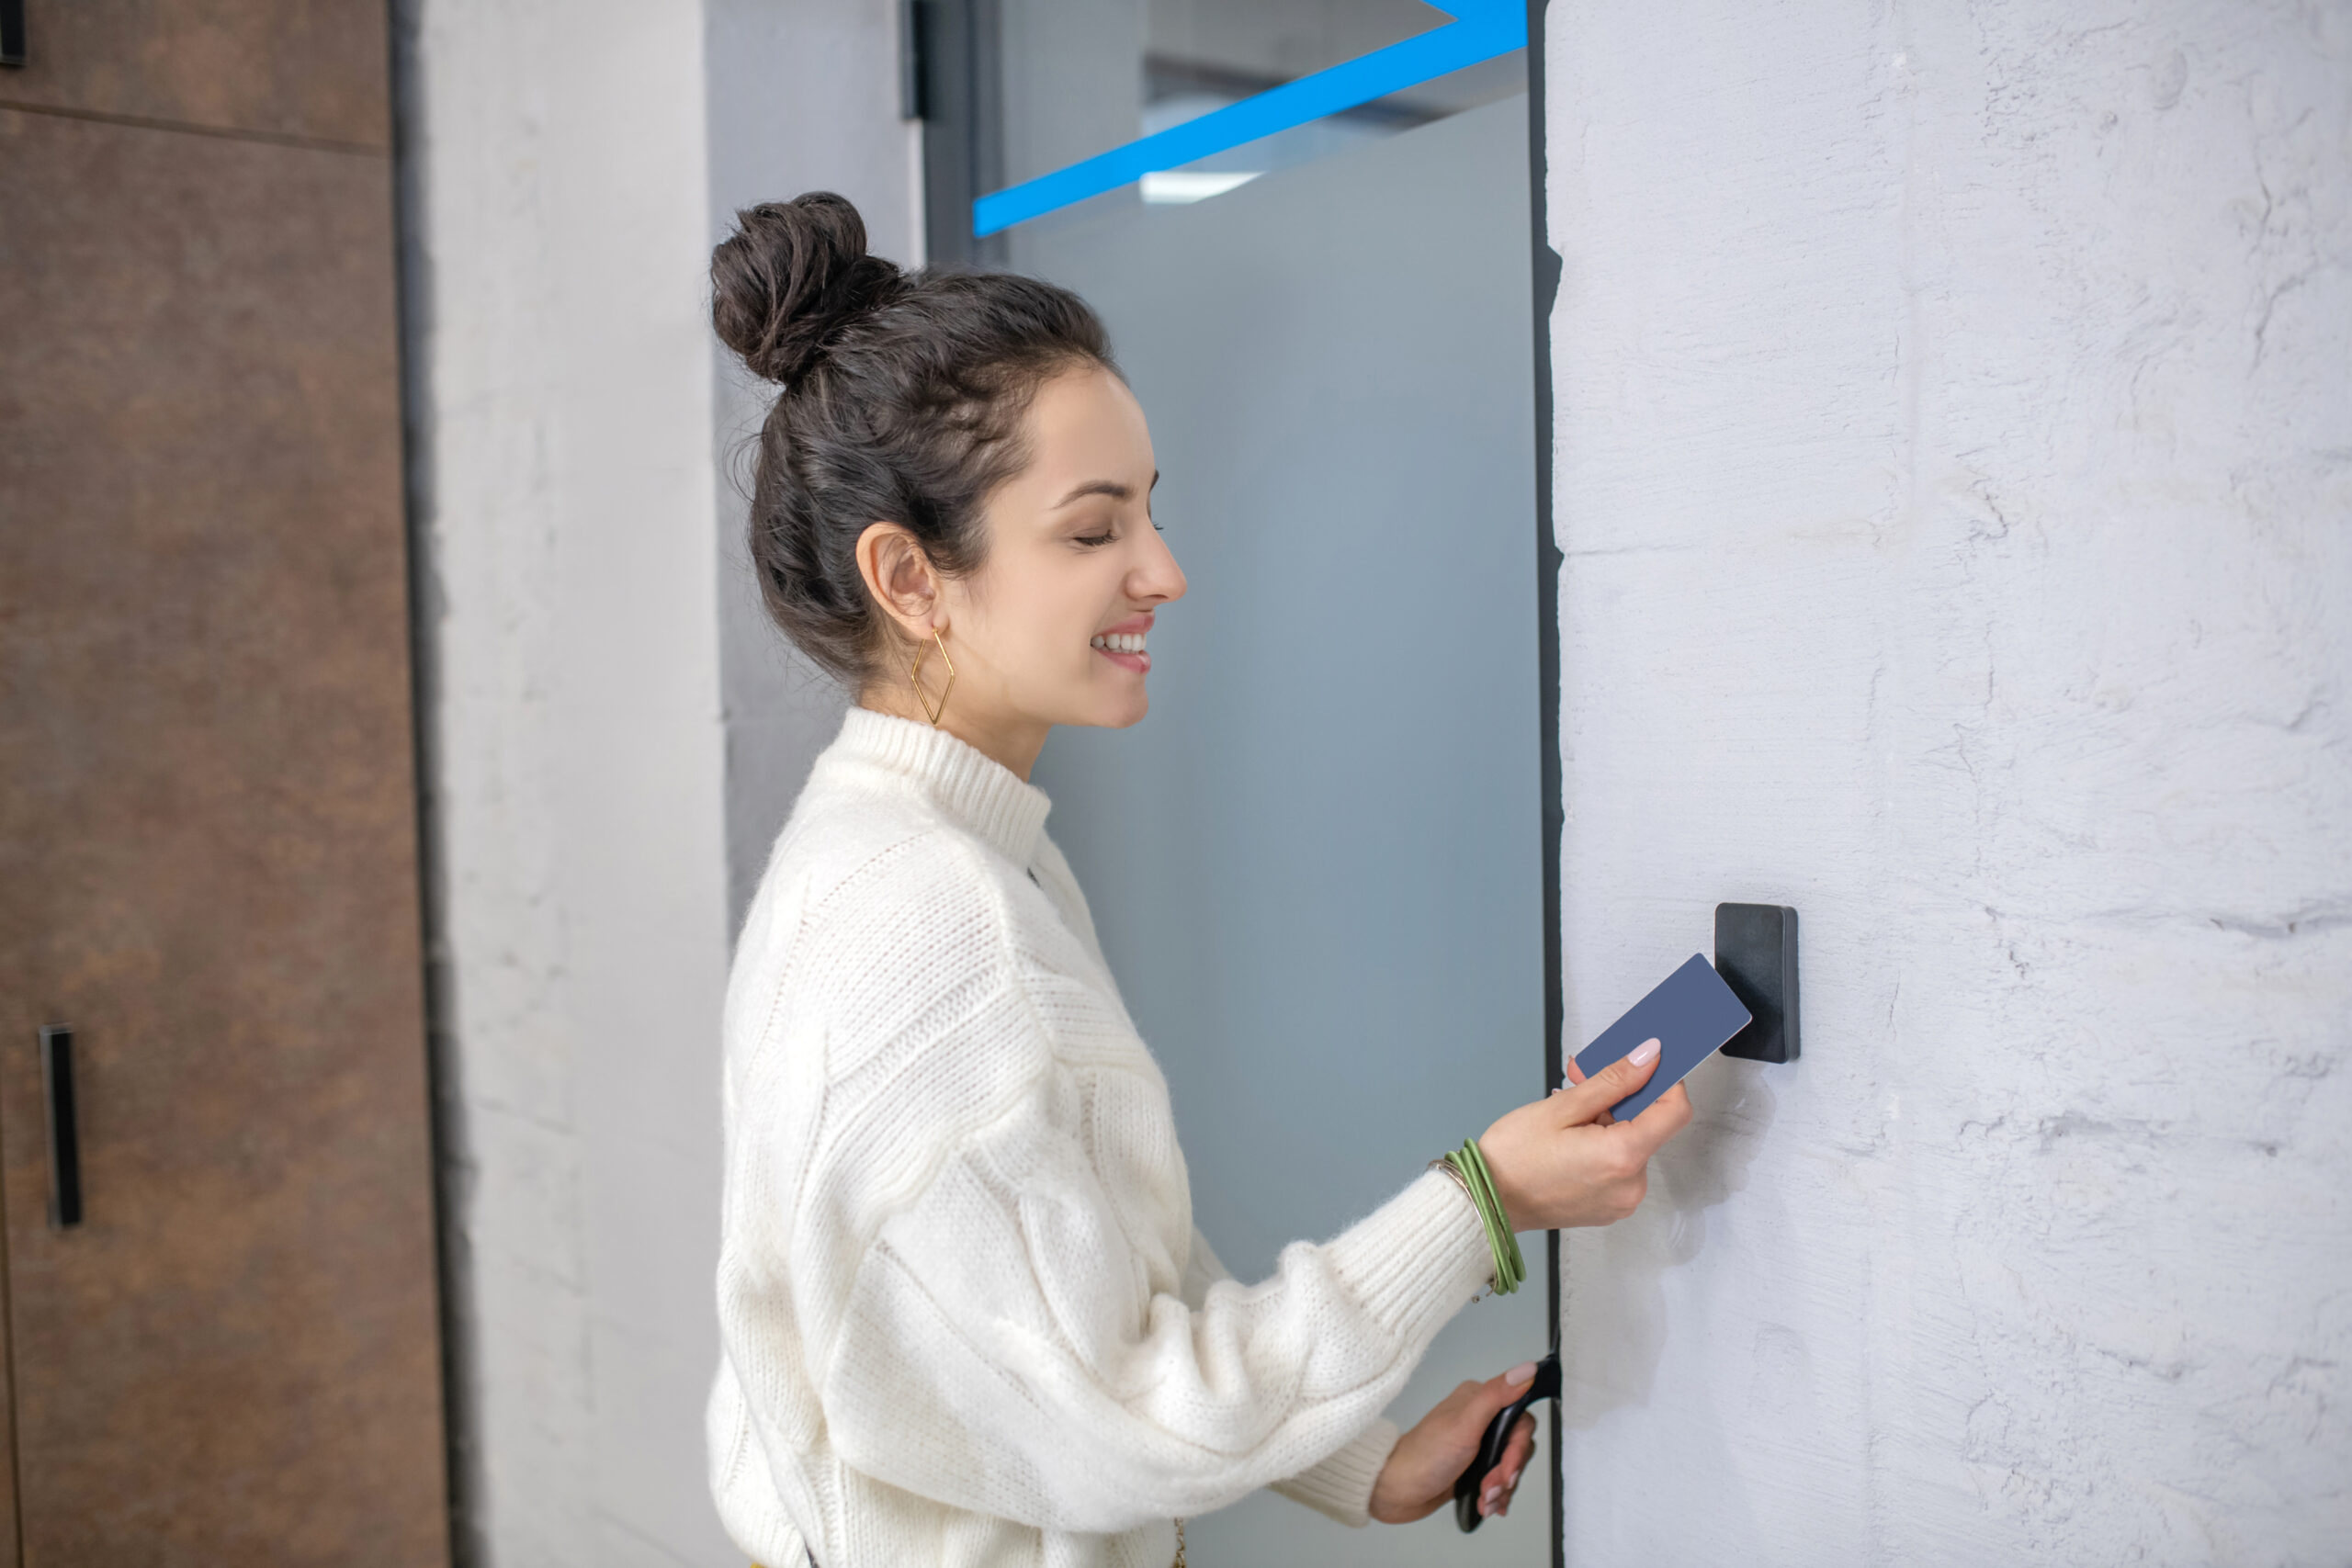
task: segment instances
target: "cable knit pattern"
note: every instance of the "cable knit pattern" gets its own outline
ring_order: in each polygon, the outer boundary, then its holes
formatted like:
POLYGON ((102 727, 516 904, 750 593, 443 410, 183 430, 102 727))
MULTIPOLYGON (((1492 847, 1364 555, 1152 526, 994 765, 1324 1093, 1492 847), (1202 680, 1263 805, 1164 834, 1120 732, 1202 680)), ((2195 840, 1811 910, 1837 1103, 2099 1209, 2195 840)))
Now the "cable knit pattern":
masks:
POLYGON ((1196 1230, 1164 1077, 1125 1010, 1069 866, 1044 831, 1047 797, 968 745, 922 725, 853 708, 782 833, 739 943, 725 1021, 726 1179, 718 1291, 723 1359, 708 1411, 712 1485, 736 1543, 768 1568, 896 1568, 907 1564, 1168 1568, 1177 1517, 1219 1508, 1264 1485, 1357 1526, 1397 1430, 1381 1416, 1441 1325, 1488 1281, 1492 1262, 1475 1209, 1444 1174, 1429 1171, 1333 1240, 1286 1246, 1271 1279, 1234 1281, 1196 1230))

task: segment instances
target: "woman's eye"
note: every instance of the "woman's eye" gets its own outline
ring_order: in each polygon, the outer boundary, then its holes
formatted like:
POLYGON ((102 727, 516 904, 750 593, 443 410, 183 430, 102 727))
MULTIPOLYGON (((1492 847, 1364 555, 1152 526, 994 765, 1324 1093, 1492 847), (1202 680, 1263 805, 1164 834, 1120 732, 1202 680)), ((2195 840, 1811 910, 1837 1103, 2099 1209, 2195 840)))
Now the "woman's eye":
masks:
POLYGON ((1101 534, 1077 536, 1075 542, 1084 547, 1100 547, 1114 542, 1116 536, 1114 532, 1106 531, 1101 534))

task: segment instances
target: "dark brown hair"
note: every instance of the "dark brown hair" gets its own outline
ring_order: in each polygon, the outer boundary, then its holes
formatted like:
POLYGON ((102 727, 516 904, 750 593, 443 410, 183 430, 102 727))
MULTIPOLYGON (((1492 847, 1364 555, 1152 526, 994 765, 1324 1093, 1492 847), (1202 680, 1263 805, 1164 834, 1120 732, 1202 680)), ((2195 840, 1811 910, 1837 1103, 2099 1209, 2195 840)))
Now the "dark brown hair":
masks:
POLYGON ((1019 438, 1023 417, 1041 382, 1069 367, 1091 364, 1116 371, 1102 324, 1088 306, 1069 290, 1015 275, 929 269, 910 274, 867 252, 865 224, 854 206, 837 194, 816 192, 738 211, 736 231, 712 254, 714 329, 752 371, 782 386, 759 435, 749 525, 751 555, 770 615, 803 651, 854 686, 878 664, 888 631, 861 577, 854 553, 858 537, 876 520, 906 525, 941 572, 958 576, 978 568, 986 549, 980 522, 985 497, 1028 461, 1019 438))

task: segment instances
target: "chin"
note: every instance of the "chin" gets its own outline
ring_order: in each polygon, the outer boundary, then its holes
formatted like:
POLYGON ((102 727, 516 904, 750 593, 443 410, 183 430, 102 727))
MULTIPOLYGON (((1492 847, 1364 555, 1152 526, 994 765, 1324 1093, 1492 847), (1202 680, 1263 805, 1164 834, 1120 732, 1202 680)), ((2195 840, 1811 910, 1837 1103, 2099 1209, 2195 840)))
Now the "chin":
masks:
POLYGON ((1130 696, 1123 695, 1114 700, 1088 705, 1088 710, 1083 717, 1060 721, 1094 728, 1123 728, 1131 727, 1141 721, 1148 713, 1149 700, 1147 694, 1137 691, 1130 696))
POLYGON ((1151 705, 1145 679, 1139 674, 1117 671, 1097 671, 1082 684, 1073 682, 1054 694, 1060 700, 1040 705, 1034 710, 1055 725, 1118 729, 1132 727, 1146 716, 1151 705))

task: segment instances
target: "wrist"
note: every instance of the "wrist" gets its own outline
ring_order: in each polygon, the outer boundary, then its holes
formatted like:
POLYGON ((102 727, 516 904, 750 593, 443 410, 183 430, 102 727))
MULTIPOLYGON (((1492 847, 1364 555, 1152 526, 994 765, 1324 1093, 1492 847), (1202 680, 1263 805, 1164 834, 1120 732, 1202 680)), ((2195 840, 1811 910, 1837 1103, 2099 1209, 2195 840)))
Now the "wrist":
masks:
POLYGON ((1525 1223, 1528 1206, 1513 1178, 1510 1156, 1510 1141, 1507 1134, 1499 1140, 1490 1141, 1500 1122, 1476 1140, 1485 1160, 1491 1186, 1513 1233, 1539 1227, 1525 1223), (1498 1156, 1497 1144, 1501 1145, 1498 1156))
POLYGON ((1430 1160, 1426 1168, 1442 1172, 1472 1205, 1475 1213, 1476 1207, 1476 1199, 1471 1193, 1467 1181, 1459 1169, 1443 1156, 1430 1160))
POLYGON ((1494 1264, 1493 1289, 1497 1294, 1513 1294, 1525 1277, 1524 1258, 1516 1238, 1513 1222, 1496 1190, 1494 1178, 1476 1139, 1466 1140, 1461 1149, 1442 1157, 1469 1198, 1490 1247, 1494 1264))

